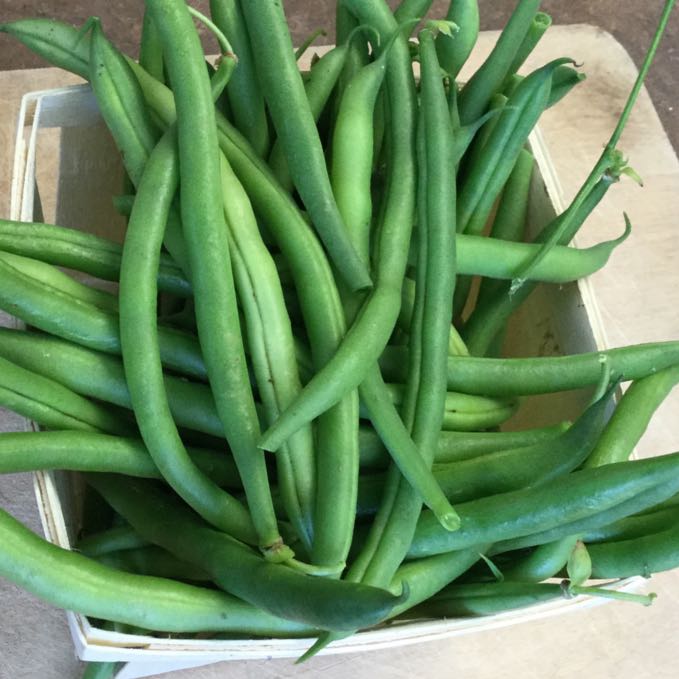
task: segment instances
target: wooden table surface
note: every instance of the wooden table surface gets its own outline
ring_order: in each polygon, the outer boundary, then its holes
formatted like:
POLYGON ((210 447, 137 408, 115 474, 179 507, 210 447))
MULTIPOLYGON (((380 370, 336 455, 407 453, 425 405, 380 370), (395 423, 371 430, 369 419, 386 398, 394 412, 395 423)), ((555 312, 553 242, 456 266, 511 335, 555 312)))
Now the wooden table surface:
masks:
MULTIPOLYGON (((322 676, 327 679, 350 676, 354 679, 455 676, 463 678, 533 679, 578 677, 582 672, 598 679, 672 679, 676 676, 675 643, 679 620, 679 572, 655 576, 648 586, 660 596, 650 608, 617 603, 561 617, 420 645, 361 654, 318 657, 299 667, 286 660, 231 662, 162 675, 179 679, 322 676)), ((615 252, 607 268, 592 279, 610 346, 679 338, 679 163, 647 94, 643 92, 620 146, 646 184, 641 189, 628 179, 613 187, 578 239, 581 246, 614 237, 623 231, 622 211, 627 211, 635 228, 629 240, 615 252)), ((609 136, 636 74, 631 58, 611 36, 587 25, 552 28, 532 60, 533 64, 567 54, 583 64, 589 78, 558 106, 546 113, 540 125, 568 201, 575 193, 609 136)), ((79 676, 81 666, 74 656, 63 613, 1 581, 2 623, 0 630, 0 679, 71 679, 79 676)), ((7 216, 15 119, 22 93, 73 83, 77 79, 51 69, 0 72, 3 101, 0 111, 0 215, 7 216)), ((656 415, 638 451, 643 456, 679 450, 679 393, 674 392, 656 415)), ((0 476, 0 504, 19 519, 38 531, 39 524, 30 475, 0 476)), ((483 34, 470 66, 478 65, 491 48, 495 34, 483 34)), ((0 411, 0 430, 11 430, 18 421, 0 411)))

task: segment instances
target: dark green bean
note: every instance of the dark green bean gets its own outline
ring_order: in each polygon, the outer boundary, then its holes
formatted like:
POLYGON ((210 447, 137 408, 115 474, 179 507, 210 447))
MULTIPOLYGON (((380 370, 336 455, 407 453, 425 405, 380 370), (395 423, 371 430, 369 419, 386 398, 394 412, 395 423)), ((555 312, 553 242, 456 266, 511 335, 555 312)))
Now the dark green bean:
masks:
POLYGON ((666 530, 631 539, 588 545, 588 549, 592 562, 592 577, 605 579, 612 578, 622 578, 640 575, 648 578, 654 573, 677 568, 679 564, 679 528, 675 525, 666 530))
MULTIPOLYGON (((592 515, 545 530, 521 537, 498 541, 492 548, 490 553, 495 554, 540 545, 559 540, 569 535, 580 535, 607 525, 633 515, 658 506, 676 494, 674 478, 651 488, 646 490, 614 506, 602 511, 595 511, 592 515)), ((598 469, 609 469, 614 465, 607 465, 598 469)), ((631 462, 617 464, 632 464, 631 462)))
POLYGON ((0 509, 0 534, 3 548, 0 552, 0 575, 53 605, 96 618, 122 622, 164 632, 192 632, 221 631, 268 636, 304 636, 313 632, 309 628, 271 615, 226 593, 204 589, 160 578, 121 573, 84 556, 53 545, 35 535, 6 513, 0 509))
MULTIPOLYGON (((610 392, 592 406, 568 429, 558 437, 524 447, 510 448, 447 464, 434 464, 433 471, 436 479, 449 501, 454 504, 544 483, 552 479, 564 476, 580 466, 593 449, 604 427, 611 396, 610 392)), ((359 508, 362 515, 372 514, 376 511, 385 477, 378 475, 366 478, 362 477, 359 482, 359 508)))
POLYGON ((433 515, 425 511, 420 519, 413 543, 408 554, 412 558, 458 549, 485 542, 496 542, 533 534, 591 518, 592 516, 617 507, 643 493, 661 487, 667 492, 669 488, 679 487, 679 453, 640 461, 618 463, 572 473, 569 477, 557 479, 537 487, 497 495, 458 505, 457 509, 461 519, 461 528, 453 533, 441 528, 433 515))
POLYGON ((238 59, 238 65, 227 85, 226 92, 236 126, 243 133, 259 156, 265 157, 268 152, 271 141, 263 94, 256 74, 252 49, 239 0, 210 0, 210 12, 213 20, 228 38, 238 59))
POLYGON ((496 123, 486 145, 488 152, 483 154, 466 172, 460 187, 458 206, 458 231, 476 235, 480 234, 487 220, 495 200, 504 186, 529 135, 546 106, 551 88, 551 79, 553 72, 558 66, 571 60, 559 58, 534 72, 523 81, 509 99, 501 114, 495 121, 490 120, 496 123))
POLYGON ((163 547, 179 558, 202 566, 219 586, 276 615, 324 629, 345 630, 370 626, 382 620, 398 602, 400 598, 380 589, 339 580, 304 575, 284 565, 268 563, 253 551, 224 534, 216 532, 201 522, 191 513, 148 484, 106 475, 88 476, 89 481, 142 536, 163 547))
POLYGON ((265 0, 250 0, 242 6, 254 53, 256 70, 279 138, 283 146, 293 180, 317 230, 329 253, 333 263, 351 289, 361 289, 371 286, 370 276, 348 238, 333 196, 321 143, 307 100, 302 79, 298 71, 282 5, 265 0), (275 71, 269 67, 274 62, 278 65, 275 71), (306 151, 299 153, 301 147, 306 151))
POLYGON ((149 12, 145 10, 142 26, 142 30, 139 57, 139 63, 148 73, 161 82, 164 82, 164 75, 162 46, 159 39, 158 33, 149 12))
POLYGON ((652 512, 627 517, 618 521, 593 529, 582 534, 582 540, 588 545, 601 542, 613 542, 638 538, 649 534, 661 532, 669 529, 676 525, 679 518, 679 511, 675 505, 663 508, 654 507, 652 512))
POLYGON ((537 12, 533 18, 529 28, 514 57, 509 68, 505 81, 519 70, 538 44, 544 34, 552 24, 552 17, 544 12, 537 12))
POLYGON ((459 618, 492 615, 551 601, 567 596, 560 584, 554 583, 497 582, 495 583, 451 585, 429 600, 407 612, 404 617, 409 619, 418 618, 459 618))
POLYGON ((540 4, 540 0, 520 0, 488 58, 464 86, 459 97, 459 104, 460 118, 463 125, 468 124, 479 117, 484 113, 492 95, 499 91, 513 61, 532 23, 540 4))

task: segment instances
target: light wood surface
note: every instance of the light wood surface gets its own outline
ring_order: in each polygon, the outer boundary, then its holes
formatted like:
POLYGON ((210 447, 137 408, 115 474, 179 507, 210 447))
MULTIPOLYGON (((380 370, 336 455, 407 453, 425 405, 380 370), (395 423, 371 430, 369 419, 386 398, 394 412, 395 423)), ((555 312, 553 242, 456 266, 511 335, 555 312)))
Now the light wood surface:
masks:
MULTIPOLYGON (((679 624, 679 572, 655 576, 648 587, 660 595, 651 608, 617 603, 562 617, 427 644, 354 655, 318 657, 300 667, 281 660, 222 663, 160 676, 182 679, 322 676, 326 679, 392 677, 444 677, 514 679, 572 678, 583 674, 600 679, 668 679, 677 675, 674 644, 679 624)), ((628 241, 615 252, 607 268, 594 277, 593 283, 610 346, 665 339, 679 339, 679 217, 679 163, 648 97, 644 91, 620 146, 646 184, 643 190, 627 179, 613 188, 583 231, 578 243, 586 245, 618 235, 623 229, 622 211, 628 212, 635 229, 628 241)), ((565 54, 584 64, 588 79, 542 119, 541 129, 568 200, 574 195, 609 136, 637 72, 627 54, 611 36, 587 25, 552 28, 533 59, 534 65, 565 54)), ((65 679, 80 676, 80 664, 75 660, 63 614, 1 581, 2 623, 0 630, 0 679, 30 678, 65 679)), ((0 73, 0 214, 7 215, 15 121, 22 93, 74 83, 78 79, 51 69, 0 73)), ((679 393, 674 393, 658 413, 638 450, 642 456, 679 450, 679 393)), ((0 476, 0 504, 37 531, 39 526, 30 475, 0 476)), ((470 66, 475 68, 490 50, 495 34, 484 34, 470 66)), ((0 412, 0 430, 11 430, 16 421, 0 412)))

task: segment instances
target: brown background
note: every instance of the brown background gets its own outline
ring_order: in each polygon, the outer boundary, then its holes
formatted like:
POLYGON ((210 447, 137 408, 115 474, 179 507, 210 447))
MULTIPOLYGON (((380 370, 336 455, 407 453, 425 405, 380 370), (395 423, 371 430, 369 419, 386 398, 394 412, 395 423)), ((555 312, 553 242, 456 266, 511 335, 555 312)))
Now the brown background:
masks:
MULTIPOLYGON (((572 0, 568 1, 546 0, 542 3, 543 10, 551 14, 556 24, 589 23, 613 34, 639 66, 663 4, 662 0, 572 0)), ((108 34, 127 53, 136 54, 144 3, 140 0, 95 0, 91 2, 64 0, 0 0, 0 20, 4 21, 31 16, 58 18, 78 25, 92 14, 99 15, 108 34)), ((677 74, 679 70, 679 10, 674 13, 654 67, 648 79, 648 86, 656 108, 675 148, 679 149, 679 96, 677 92, 677 74)), ((327 28, 328 36, 319 40, 332 43, 335 0, 286 0, 285 5, 295 39, 298 43, 317 27, 327 28)), ((45 66, 42 62, 7 36, 0 34, 0 70, 37 67, 45 66)), ((499 29, 504 24, 516 0, 480 0, 483 30, 499 29)), ((431 15, 439 17, 443 16, 449 3, 445 0, 434 0, 431 15)), ((207 11, 208 4, 206 0, 191 2, 199 9, 207 11)), ((398 1, 390 0, 390 5, 397 5, 398 1)))

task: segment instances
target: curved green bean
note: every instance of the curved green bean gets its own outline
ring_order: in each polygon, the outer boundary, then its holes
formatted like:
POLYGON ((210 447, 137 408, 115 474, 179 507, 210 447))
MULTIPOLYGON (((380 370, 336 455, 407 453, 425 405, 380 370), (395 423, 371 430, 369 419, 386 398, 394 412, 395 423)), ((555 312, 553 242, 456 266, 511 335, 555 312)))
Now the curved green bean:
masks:
POLYGON ((38 537, 4 511, 0 510, 0 533, 3 548, 0 552, 0 575, 53 605, 96 618, 126 623, 164 632, 190 632, 223 631, 266 636, 304 636, 313 633, 309 628, 274 616, 223 592, 204 589, 165 579, 122 573, 75 552, 62 549, 38 537))

